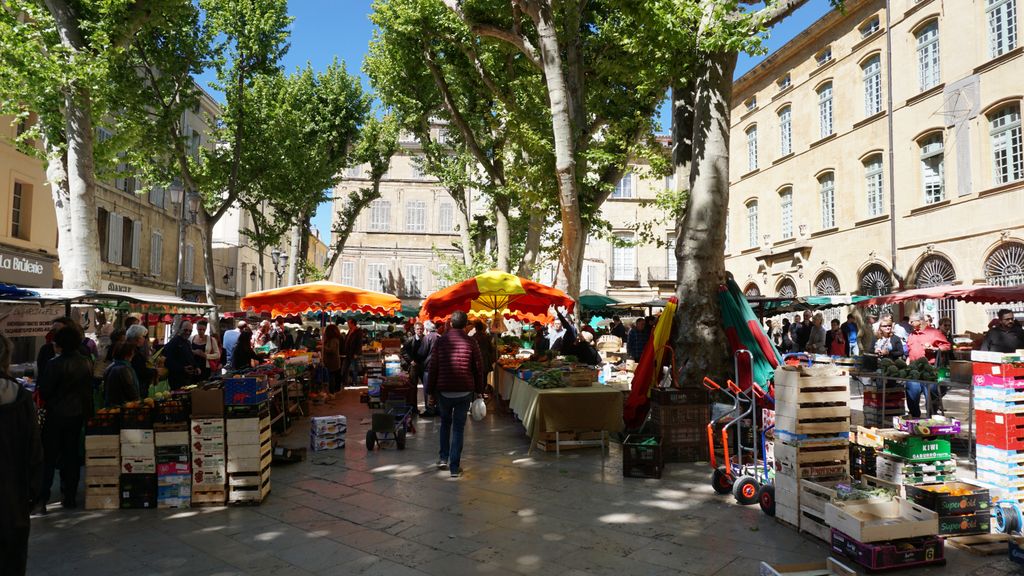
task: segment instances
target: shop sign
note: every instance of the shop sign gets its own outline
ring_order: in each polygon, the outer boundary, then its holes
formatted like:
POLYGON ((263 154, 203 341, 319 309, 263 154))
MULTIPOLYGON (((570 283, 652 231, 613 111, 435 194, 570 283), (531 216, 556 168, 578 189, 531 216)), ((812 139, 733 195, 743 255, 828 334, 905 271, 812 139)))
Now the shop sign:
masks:
POLYGON ((53 265, 52 261, 37 258, 6 250, 0 250, 0 282, 11 284, 21 287, 51 287, 53 283, 53 265))
POLYGON ((103 290, 107 292, 130 294, 150 294, 164 296, 174 295, 171 292, 163 291, 148 287, 143 287, 132 285, 119 283, 111 281, 105 281, 103 285, 103 290))
POLYGON ((41 307, 33 305, 2 305, 0 309, 0 332, 9 337, 27 337, 44 336, 51 328, 53 320, 64 315, 64 308, 60 305, 41 307))

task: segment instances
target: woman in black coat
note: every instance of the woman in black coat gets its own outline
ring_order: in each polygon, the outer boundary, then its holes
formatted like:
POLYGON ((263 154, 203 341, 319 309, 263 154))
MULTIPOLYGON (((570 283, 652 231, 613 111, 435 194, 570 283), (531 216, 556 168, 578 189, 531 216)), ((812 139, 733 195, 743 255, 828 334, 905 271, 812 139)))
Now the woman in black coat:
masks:
POLYGON ((12 350, 11 340, 0 333, 0 463, 0 510, 4 511, 0 516, 0 574, 22 575, 26 573, 31 508, 38 499, 42 484, 43 468, 43 453, 36 410, 31 394, 8 374, 12 350))

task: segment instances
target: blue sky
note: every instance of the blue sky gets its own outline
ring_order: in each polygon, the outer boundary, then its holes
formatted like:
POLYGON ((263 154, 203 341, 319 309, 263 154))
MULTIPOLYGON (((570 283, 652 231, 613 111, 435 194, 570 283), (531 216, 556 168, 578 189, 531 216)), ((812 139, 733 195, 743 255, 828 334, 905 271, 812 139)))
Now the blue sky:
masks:
MULTIPOLYGON (((286 70, 291 71, 310 62, 315 69, 323 69, 336 57, 345 63, 349 72, 359 74, 362 78, 364 86, 369 91, 369 85, 360 68, 368 45, 372 37, 373 29, 369 17, 371 0, 290 0, 289 11, 294 18, 290 48, 283 61, 286 70)), ((766 44, 770 51, 778 48, 823 15, 830 9, 828 0, 810 0, 807 4, 773 30, 766 44)), ((313 219, 313 223, 325 239, 329 238, 331 215, 330 204, 323 204, 313 219)), ((763 58, 742 55, 738 63, 737 75, 741 75, 763 58)), ((667 114, 663 114, 662 121, 664 132, 668 132, 669 122, 667 114)))

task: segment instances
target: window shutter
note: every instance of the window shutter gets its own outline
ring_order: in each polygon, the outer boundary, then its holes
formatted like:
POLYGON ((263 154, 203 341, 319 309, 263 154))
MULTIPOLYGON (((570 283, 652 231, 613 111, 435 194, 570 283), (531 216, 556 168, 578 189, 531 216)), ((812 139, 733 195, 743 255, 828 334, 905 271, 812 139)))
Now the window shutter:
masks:
POLYGON ((123 230, 123 217, 115 212, 109 213, 108 238, 108 262, 116 264, 120 264, 122 260, 123 230))
POLYGON ((132 268, 136 270, 140 268, 141 252, 141 243, 142 225, 141 221, 137 220, 133 223, 132 244, 132 268))
POLYGON ((158 276, 161 274, 162 258, 162 237, 159 233, 154 233, 151 238, 150 271, 151 275, 158 276))

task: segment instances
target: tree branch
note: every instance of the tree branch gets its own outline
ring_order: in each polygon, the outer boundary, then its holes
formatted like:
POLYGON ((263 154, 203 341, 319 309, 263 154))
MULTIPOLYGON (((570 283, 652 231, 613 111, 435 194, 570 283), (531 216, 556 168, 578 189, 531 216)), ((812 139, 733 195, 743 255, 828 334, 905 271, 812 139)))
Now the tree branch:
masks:
POLYGON ((433 54, 429 49, 424 51, 426 64, 432 75, 437 86, 452 117, 453 122, 462 134, 472 154, 483 167, 495 184, 505 185, 504 177, 496 168, 491 160, 482 148, 468 123, 457 107, 446 79, 436 62, 433 54))
POLYGON ((492 94, 496 98, 511 112, 517 111, 516 105, 497 85, 489 74, 485 70, 473 43, 472 42, 467 46, 463 45, 462 50, 473 66, 482 82, 492 94))
POLYGON ((766 6, 756 13, 756 19, 760 22, 763 27, 768 28, 776 24, 787 17, 793 12, 805 4, 808 0, 779 0, 777 4, 766 6))
POLYGON ((123 48, 130 44, 136 33, 147 23, 153 18, 153 8, 151 0, 136 0, 132 5, 125 19, 120 35, 112 38, 113 45, 118 48, 123 48))

